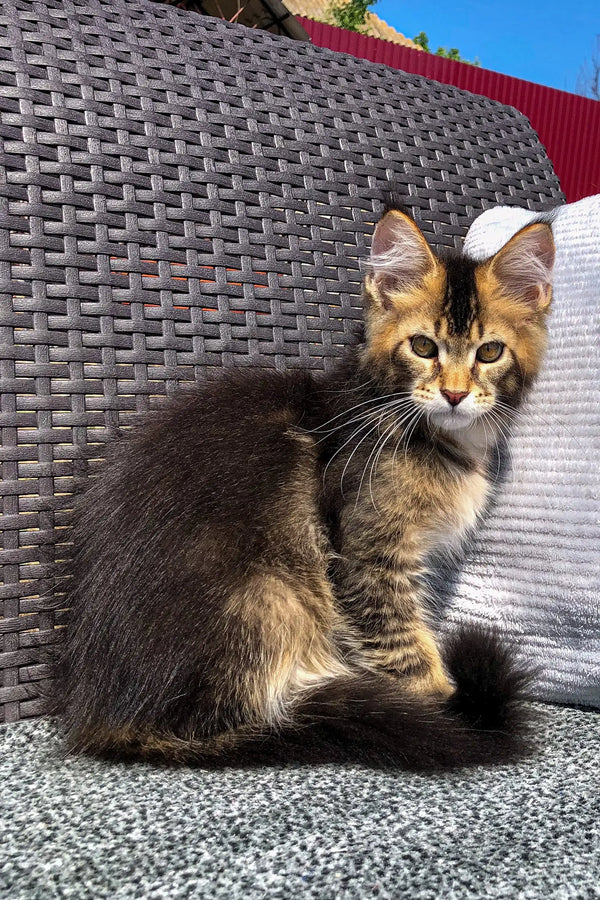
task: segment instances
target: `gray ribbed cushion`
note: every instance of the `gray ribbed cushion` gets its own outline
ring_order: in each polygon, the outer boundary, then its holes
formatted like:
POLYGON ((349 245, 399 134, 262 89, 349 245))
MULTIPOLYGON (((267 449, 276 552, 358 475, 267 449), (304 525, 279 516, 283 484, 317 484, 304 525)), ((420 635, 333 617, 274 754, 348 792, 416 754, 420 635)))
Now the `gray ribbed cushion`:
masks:
MULTIPOLYGON (((560 208, 550 217, 556 245, 553 300, 549 328, 549 346, 544 367, 511 439, 512 468, 494 509, 480 533, 472 557, 460 575, 449 620, 477 619, 497 623, 530 661, 542 667, 535 694, 546 699, 600 706, 600 355, 600 194, 560 208)), ((530 211, 502 208, 486 211, 470 228, 464 247, 474 258, 483 259, 496 252, 512 235, 535 216, 530 211)))

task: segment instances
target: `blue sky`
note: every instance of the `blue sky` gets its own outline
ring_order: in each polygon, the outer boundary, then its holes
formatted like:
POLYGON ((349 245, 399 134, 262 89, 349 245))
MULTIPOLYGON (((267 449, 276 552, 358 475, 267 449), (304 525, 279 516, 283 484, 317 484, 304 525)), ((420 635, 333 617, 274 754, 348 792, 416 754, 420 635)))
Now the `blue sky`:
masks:
POLYGON ((380 0, 371 10, 411 39, 420 31, 426 31, 433 51, 439 46, 457 47, 463 57, 470 59, 479 58, 483 67, 560 89, 574 91, 581 65, 592 56, 595 46, 595 36, 600 33, 600 0, 496 0, 410 0, 380 0))

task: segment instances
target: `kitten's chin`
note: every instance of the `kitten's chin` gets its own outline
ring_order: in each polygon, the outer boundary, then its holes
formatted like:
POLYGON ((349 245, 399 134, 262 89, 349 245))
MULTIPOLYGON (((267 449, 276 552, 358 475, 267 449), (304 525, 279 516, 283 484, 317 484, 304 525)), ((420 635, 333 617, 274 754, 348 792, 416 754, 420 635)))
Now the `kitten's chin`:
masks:
POLYGON ((450 432, 456 432, 468 429, 475 421, 476 417, 455 411, 456 412, 437 412, 431 415, 431 422, 438 428, 450 432))
POLYGON ((495 441, 494 428, 492 424, 486 426, 478 415, 473 416, 463 414, 459 417, 456 413, 440 413, 435 416, 431 416, 431 420, 440 431, 452 438, 453 442, 459 445, 467 455, 477 459, 483 459, 487 457, 489 449, 495 441))

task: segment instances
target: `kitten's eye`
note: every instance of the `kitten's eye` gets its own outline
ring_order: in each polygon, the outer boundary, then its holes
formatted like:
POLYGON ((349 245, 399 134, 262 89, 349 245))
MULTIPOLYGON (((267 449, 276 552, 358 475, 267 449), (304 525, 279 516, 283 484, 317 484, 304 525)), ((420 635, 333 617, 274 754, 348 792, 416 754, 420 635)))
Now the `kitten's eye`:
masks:
POLYGON ((427 358, 435 358, 438 354, 438 348, 434 341, 423 335, 417 335, 411 339, 411 347, 414 353, 420 357, 427 358))
POLYGON ((501 342, 495 341, 491 341, 483 344, 478 348, 476 355, 477 360, 484 363, 491 363, 497 361, 503 353, 504 346, 501 342))

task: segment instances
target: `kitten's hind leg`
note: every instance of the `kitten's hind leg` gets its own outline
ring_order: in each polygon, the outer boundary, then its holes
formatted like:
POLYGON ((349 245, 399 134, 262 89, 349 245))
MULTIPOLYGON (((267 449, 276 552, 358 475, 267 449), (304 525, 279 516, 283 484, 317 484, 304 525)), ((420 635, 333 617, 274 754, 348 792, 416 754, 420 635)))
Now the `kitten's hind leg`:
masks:
POLYGON ((111 757, 182 763, 218 764, 235 758, 255 745, 258 755, 263 741, 297 726, 296 712, 308 694, 334 680, 349 677, 350 671, 335 643, 341 626, 326 579, 305 571, 303 579, 284 572, 266 574, 252 574, 230 595, 220 618, 220 646, 198 692, 191 691, 185 699, 186 715, 164 713, 160 719, 150 720, 139 717, 131 721, 94 723, 71 731, 69 746, 72 750, 111 757))
POLYGON ((350 669, 343 659, 336 640, 343 626, 335 607, 329 585, 325 578, 311 573, 302 578, 285 573, 252 577, 230 600, 227 611, 245 636, 245 647, 236 652, 233 662, 239 664, 242 658, 245 663, 238 669, 241 679, 233 673, 240 694, 245 696, 245 719, 273 729, 284 727, 291 722, 296 701, 307 690, 333 679, 348 676, 350 669))

